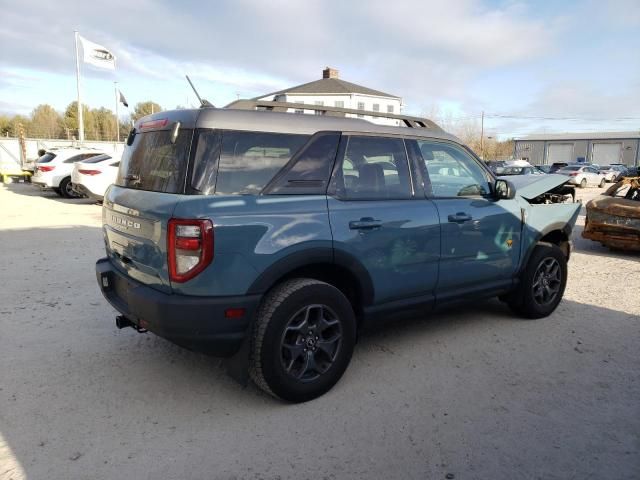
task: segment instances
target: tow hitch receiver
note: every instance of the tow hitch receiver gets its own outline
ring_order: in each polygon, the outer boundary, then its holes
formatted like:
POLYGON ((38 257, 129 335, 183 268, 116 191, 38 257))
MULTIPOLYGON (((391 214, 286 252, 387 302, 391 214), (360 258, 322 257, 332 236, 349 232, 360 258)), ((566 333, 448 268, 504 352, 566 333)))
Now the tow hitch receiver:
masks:
POLYGON ((134 328, 137 332, 142 333, 146 333, 147 329, 141 327, 130 321, 129 319, 122 315, 120 315, 116 317, 116 325, 118 329, 121 329, 129 327, 134 328))

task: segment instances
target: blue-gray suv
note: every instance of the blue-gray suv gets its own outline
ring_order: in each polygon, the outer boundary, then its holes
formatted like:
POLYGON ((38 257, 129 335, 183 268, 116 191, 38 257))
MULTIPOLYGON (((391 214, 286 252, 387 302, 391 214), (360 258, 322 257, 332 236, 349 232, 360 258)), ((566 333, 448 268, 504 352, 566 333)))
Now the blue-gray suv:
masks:
POLYGON ((572 229, 580 204, 559 202, 567 177, 550 175, 498 178, 466 147, 429 120, 391 115, 404 126, 382 126, 366 120, 346 117, 350 110, 319 111, 325 115, 300 115, 278 103, 280 113, 263 107, 209 108, 163 112, 139 119, 129 136, 116 183, 104 194, 103 231, 107 256, 96 263, 97 279, 105 298, 119 313, 116 325, 151 332, 190 349, 228 357, 260 387, 280 399, 297 402, 313 399, 333 388, 348 366, 359 331, 373 322, 421 315, 454 302, 498 296, 517 314, 533 319, 550 315, 561 301, 565 287, 572 229))

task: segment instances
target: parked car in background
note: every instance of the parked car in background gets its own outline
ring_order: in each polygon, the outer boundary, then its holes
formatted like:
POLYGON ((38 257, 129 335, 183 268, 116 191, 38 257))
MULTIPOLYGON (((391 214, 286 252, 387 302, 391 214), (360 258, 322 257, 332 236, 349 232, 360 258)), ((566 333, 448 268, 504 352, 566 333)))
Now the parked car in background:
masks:
POLYGON ((543 175, 546 173, 534 166, 519 167, 517 166, 508 166, 503 168, 501 173, 499 174, 500 176, 519 175, 543 175))
POLYGON ((550 165, 548 174, 549 173, 554 173, 561 169, 562 169, 568 166, 570 164, 563 162, 555 162, 550 165))
POLYGON ((531 319, 549 316, 561 301, 566 283, 571 234, 581 206, 576 204, 546 204, 545 194, 566 183, 567 177, 546 175, 497 178, 471 151, 432 122, 421 118, 419 127, 385 127, 362 119, 255 111, 255 102, 245 101, 246 110, 207 108, 161 112, 138 120, 128 137, 116 183, 106 191, 103 206, 103 234, 106 256, 96 262, 96 280, 105 298, 120 312, 115 326, 153 332, 185 347, 232 358, 233 372, 249 375, 262 390, 287 401, 300 402, 316 398, 332 388, 349 364, 359 330, 379 320, 426 314, 436 305, 499 295, 515 313, 531 319))
POLYGON ((603 174, 607 182, 615 182, 622 173, 626 170, 626 166, 621 164, 612 164, 610 165, 604 166, 600 168, 599 172, 603 174))
POLYGON ((102 201, 106 190, 116 179, 120 162, 121 154, 105 155, 99 155, 84 161, 75 163, 71 177, 73 191, 79 195, 88 197, 98 201, 102 201))
POLYGON ((636 251, 640 251, 640 177, 625 178, 613 185, 603 194, 587 203, 585 226, 582 233, 583 237, 596 241, 611 248, 636 251))
POLYGON ((505 167, 506 163, 505 161, 499 161, 494 160, 490 161, 485 162, 487 166, 494 174, 499 175, 501 174, 503 168, 505 167))
POLYGON ((604 175, 600 173, 597 169, 591 166, 575 165, 570 165, 555 172, 556 174, 565 175, 570 177, 569 183, 584 188, 590 185, 595 186, 604 187, 606 182, 604 175))
POLYGON ((70 147, 58 148, 60 149, 53 148, 45 152, 36 162, 31 182, 35 185, 45 189, 51 189, 64 198, 73 198, 79 196, 73 191, 71 179, 74 164, 102 154, 103 152, 94 149, 70 147))
POLYGON ((640 177, 640 167, 628 167, 621 173, 618 179, 618 181, 624 179, 622 178, 635 177, 640 177))

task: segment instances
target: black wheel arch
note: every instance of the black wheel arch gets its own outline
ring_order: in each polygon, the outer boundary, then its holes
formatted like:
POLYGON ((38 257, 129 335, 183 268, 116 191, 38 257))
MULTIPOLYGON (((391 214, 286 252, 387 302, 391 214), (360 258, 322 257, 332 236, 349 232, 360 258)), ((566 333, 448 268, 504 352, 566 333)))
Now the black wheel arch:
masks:
POLYGON ((570 241, 572 230, 571 225, 567 223, 558 222, 550 224, 543 230, 536 235, 533 242, 529 246, 523 256, 523 260, 518 271, 518 275, 525 269, 536 246, 540 243, 547 243, 556 245, 562 250, 568 262, 569 261, 570 255, 570 241))
POLYGON ((329 248, 315 248, 293 253, 277 261, 259 275, 248 290, 247 294, 264 294, 276 285, 288 279, 295 278, 311 278, 331 284, 344 293, 351 303, 357 316, 361 316, 363 308, 373 303, 374 293, 373 283, 365 267, 358 259, 347 253, 329 248))

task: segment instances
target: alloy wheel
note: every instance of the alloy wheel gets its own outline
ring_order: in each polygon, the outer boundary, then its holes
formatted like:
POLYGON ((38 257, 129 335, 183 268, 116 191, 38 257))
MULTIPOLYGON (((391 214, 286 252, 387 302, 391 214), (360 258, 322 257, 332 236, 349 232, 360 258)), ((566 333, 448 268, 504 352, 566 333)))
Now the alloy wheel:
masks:
POLYGON ((541 261, 534 275, 534 281, 532 285, 534 300, 540 305, 548 305, 554 301, 558 295, 562 284, 562 272, 558 260, 552 257, 547 257, 541 261))
POLYGON ((281 341, 281 363, 286 373, 297 380, 304 382, 313 381, 327 372, 334 363, 340 350, 342 342, 342 328, 341 321, 332 309, 325 305, 316 304, 306 306, 294 314, 289 320, 285 328, 281 341))

